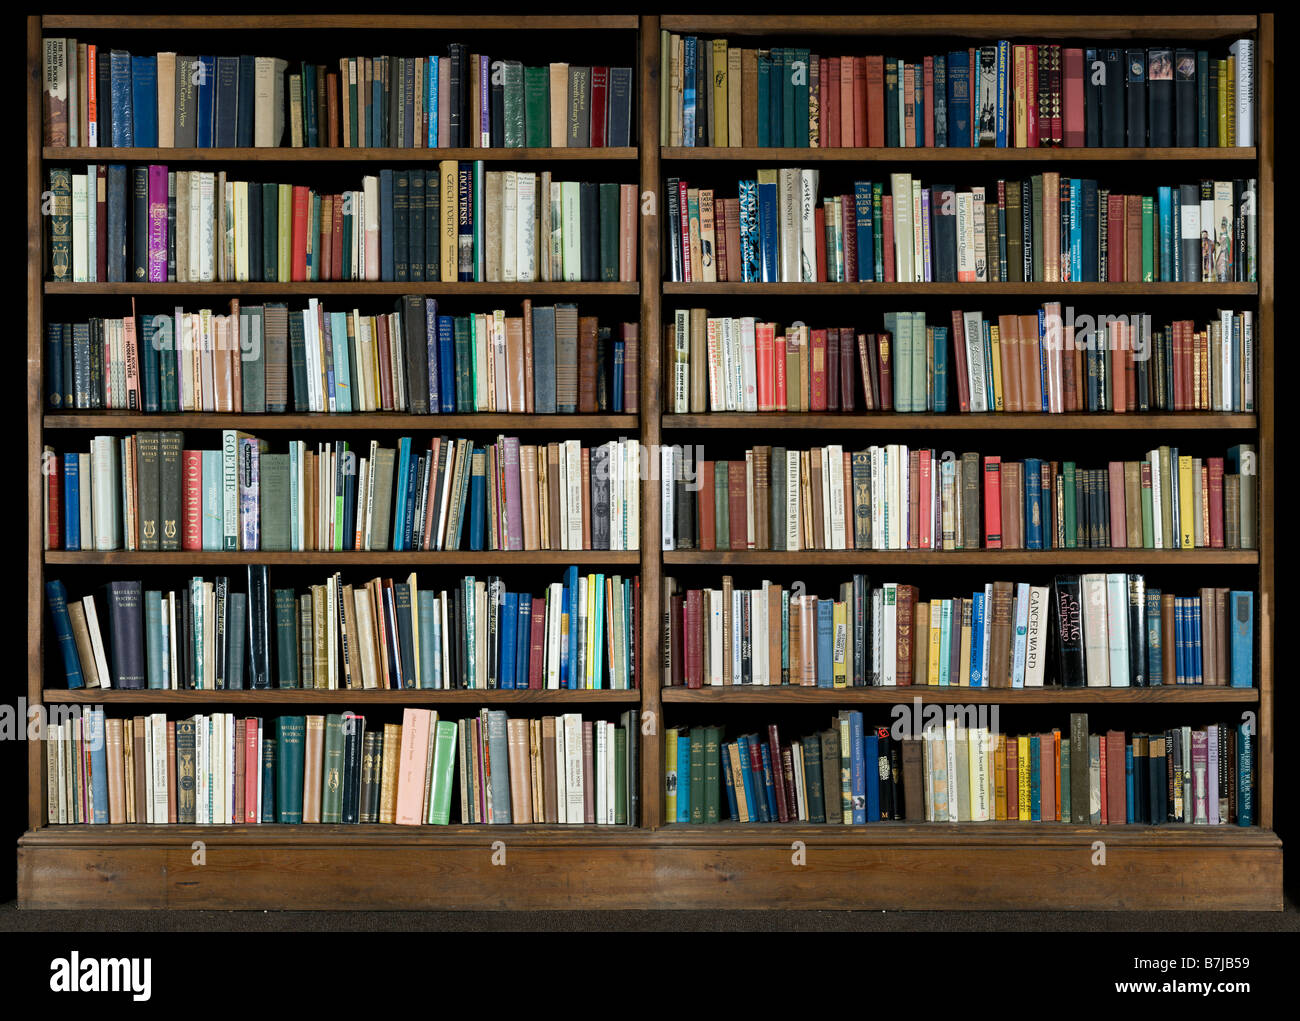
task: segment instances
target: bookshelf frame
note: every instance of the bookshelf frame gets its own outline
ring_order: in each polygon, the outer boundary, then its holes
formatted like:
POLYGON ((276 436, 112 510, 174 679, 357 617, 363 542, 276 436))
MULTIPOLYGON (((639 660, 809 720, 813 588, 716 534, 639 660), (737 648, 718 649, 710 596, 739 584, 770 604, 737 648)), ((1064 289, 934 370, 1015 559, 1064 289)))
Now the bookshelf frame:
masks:
POLYGON ((801 558, 765 552, 661 552, 658 482, 644 481, 639 553, 529 553, 524 564, 553 567, 571 563, 639 564, 642 587, 640 689, 631 691, 71 691, 45 688, 45 578, 50 568, 265 563, 289 565, 459 565, 519 562, 519 553, 212 554, 72 553, 42 550, 42 476, 34 468, 28 479, 26 699, 29 706, 148 706, 179 711, 224 706, 283 708, 403 705, 637 708, 641 718, 640 826, 47 826, 42 743, 28 743, 27 829, 18 846, 18 902, 24 908, 359 909, 733 908, 1016 909, 1282 909, 1282 849, 1273 828, 1275 709, 1272 613, 1274 590, 1274 18, 1266 14, 1199 17, 965 16, 946 19, 941 33, 924 16, 607 16, 506 18, 491 16, 170 16, 148 19, 150 31, 377 30, 618 30, 636 37, 639 146, 613 150, 109 149, 115 160, 317 165, 452 158, 532 162, 636 159, 642 206, 638 284, 427 284, 347 282, 310 284, 54 284, 43 281, 41 196, 48 164, 98 158, 106 150, 41 147, 41 37, 140 29, 139 18, 113 15, 46 15, 27 18, 27 455, 35 467, 45 443, 66 444, 72 432, 145 428, 237 429, 307 435, 319 430, 407 431, 425 429, 623 431, 648 446, 716 432, 795 431, 801 444, 820 431, 880 430, 994 439, 1022 432, 1133 434, 1205 430, 1256 441, 1259 467, 1258 550, 1124 553, 1125 563, 1232 566, 1257 580, 1257 688, 1003 689, 686 689, 661 686, 662 577, 678 568, 877 564, 916 567, 1099 565, 1120 559, 1113 551, 820 553, 801 558), (900 161, 937 164, 1218 163, 1258 175, 1259 284, 746 285, 676 284, 663 280, 660 255, 662 166, 712 161, 756 163, 900 161), (640 415, 535 416, 273 415, 46 413, 42 383, 45 309, 72 295, 127 295, 143 290, 171 294, 590 296, 638 302, 641 343, 640 415), (1050 823, 710 826, 664 825, 661 778, 664 719, 706 704, 723 719, 737 707, 880 705, 917 699, 925 703, 1086 706, 1219 705, 1258 713, 1258 826, 1078 826, 1050 823), (1257 413, 1106 415, 677 415, 666 413, 661 361, 662 316, 668 303, 744 295, 780 301, 835 296, 973 296, 1212 296, 1253 303, 1258 315, 1257 413), (1258 144, 1254 149, 900 150, 683 149, 659 146, 660 30, 722 36, 1053 38, 1219 40, 1252 34, 1257 41, 1258 144), (1109 866, 1091 864, 1094 840, 1106 842, 1109 866), (505 841, 505 867, 493 863, 493 841, 505 841), (792 864, 794 842, 804 843, 805 864, 792 864), (195 840, 206 844, 204 864, 196 864, 195 840))

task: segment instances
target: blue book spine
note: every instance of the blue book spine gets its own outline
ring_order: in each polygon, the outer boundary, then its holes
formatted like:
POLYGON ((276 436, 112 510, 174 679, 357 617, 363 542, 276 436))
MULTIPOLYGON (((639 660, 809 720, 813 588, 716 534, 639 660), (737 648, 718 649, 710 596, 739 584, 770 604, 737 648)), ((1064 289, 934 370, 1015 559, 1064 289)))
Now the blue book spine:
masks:
MULTIPOLYGON (((250 148, 254 146, 255 111, 255 57, 251 55, 240 55, 238 67, 237 115, 237 147, 250 148)), ((307 95, 315 98, 314 66, 309 65, 313 80, 307 95)), ((319 145, 319 132, 317 127, 315 140, 309 140, 310 145, 319 145)), ((309 107, 314 110, 314 102, 309 102, 309 107)), ((318 119, 320 111, 316 111, 318 119)))
POLYGON ((64 494, 64 550, 81 550, 80 523, 79 464, 79 456, 70 453, 63 456, 64 494))
POLYGON ((438 95, 439 91, 438 58, 431 55, 426 58, 427 78, 425 94, 426 116, 428 126, 427 139, 427 148, 433 149, 438 147, 438 95))
POLYGON ((437 366, 440 377, 438 390, 440 411, 444 413, 454 413, 456 409, 455 396, 455 373, 456 369, 454 327, 454 320, 452 316, 441 315, 437 316, 437 335, 438 351, 437 366))
POLYGON ((1130 824, 1134 823, 1134 802, 1135 798, 1134 781, 1134 765, 1132 744, 1128 744, 1125 749, 1126 811, 1126 822, 1130 824))
POLYGON ((624 409, 624 380, 626 355, 625 354, 625 342, 621 339, 614 341, 612 412, 621 413, 624 409))
POLYGON ((1040 741, 1039 736, 1035 735, 1030 737, 1030 798, 1031 820, 1035 822, 1041 821, 1041 799, 1042 787, 1040 741))
POLYGON ((134 146, 133 111, 133 74, 130 54, 124 51, 112 50, 110 58, 111 117, 111 145, 116 148, 134 146))
POLYGON ((776 184, 757 184, 758 198, 757 223, 761 254, 761 266, 760 281, 767 283, 780 282, 778 262, 778 232, 779 226, 778 189, 776 184))
POLYGON ((221 550, 224 542, 224 531, 222 477, 222 451, 202 451, 202 517, 201 536, 202 548, 206 551, 214 551, 221 550))
POLYGON ((1010 45, 1009 41, 1002 40, 997 43, 996 60, 996 85, 998 93, 996 104, 996 147, 1007 148, 1008 124, 1008 98, 1010 90, 1008 86, 1010 45))
POLYGON ((935 412, 948 412, 949 373, 949 351, 948 339, 949 327, 937 325, 934 329, 934 393, 933 400, 935 412))
POLYGON ((1228 601, 1230 619, 1229 636, 1229 658, 1231 687, 1253 688, 1253 652, 1254 592, 1233 590, 1229 592, 1228 601))
POLYGON ((68 689, 79 689, 84 687, 84 680, 71 625, 70 615, 68 610, 66 590, 62 580, 48 580, 45 585, 47 598, 54 624, 54 634, 62 656, 68 689))
POLYGON ((850 770, 850 788, 852 808, 852 824, 863 824, 868 821, 866 792, 867 784, 867 760, 864 756, 863 716, 861 711, 853 710, 849 712, 850 770))
POLYGON ((1037 314, 1037 335, 1039 358, 1041 409, 1044 413, 1049 411, 1048 359, 1040 353, 1047 350, 1045 345, 1046 333, 1046 313, 1041 307, 1037 314))
MULTIPOLYGON (((690 795, 689 758, 690 746, 688 737, 679 738, 678 822, 690 822, 690 795), (686 780, 682 781, 681 763, 687 763, 686 780)), ((734 782, 734 776, 728 751, 731 744, 722 744, 720 750, 723 778, 723 784, 727 797, 731 820, 739 820, 739 814, 734 782)))
POLYGON ((742 278, 744 282, 756 282, 760 281, 758 225, 758 186, 755 180, 741 180, 739 184, 739 210, 742 266, 742 278))
POLYGON ((770 103, 772 68, 771 58, 761 52, 757 57, 757 108, 758 112, 757 121, 758 147, 769 147, 771 143, 770 121, 768 114, 770 103))
POLYGON ((1159 186, 1157 190, 1158 203, 1159 263, 1160 280, 1173 281, 1173 248, 1174 244, 1172 214, 1173 216, 1171 186, 1159 186))
POLYGON ((395 477, 395 517, 392 540, 393 550, 400 551, 406 548, 403 544, 406 522, 406 490, 405 486, 408 475, 411 442, 409 437, 402 437, 399 441, 397 471, 395 477))
POLYGON ((1025 526, 1025 549, 1039 550, 1044 549, 1042 488, 1040 483, 1041 473, 1041 459, 1029 457, 1024 460, 1025 526))
POLYGON ((833 688, 833 600, 818 600, 817 607, 817 666, 817 687, 833 688))
POLYGON ((147 688, 152 689, 163 689, 167 686, 165 682, 163 656, 162 591, 147 591, 145 595, 144 618, 146 646, 147 688))
POLYGON ((90 771, 91 775, 90 798, 92 812, 91 821, 95 824, 105 824, 109 823, 107 762, 105 735, 105 714, 103 709, 89 709, 85 714, 85 744, 90 756, 90 771))
POLYGON ((275 795, 276 789, 276 762, 278 742, 275 737, 264 736, 262 740, 262 774, 261 778, 262 796, 261 823, 273 823, 277 820, 275 795))
POLYGON ((531 646, 531 621, 532 595, 522 592, 518 597, 516 636, 515 675, 514 685, 515 689, 527 689, 529 685, 529 673, 531 646))
MULTIPOLYGON (((579 588, 579 581, 578 570, 576 566, 570 566, 566 572, 566 590, 569 595, 569 612, 570 616, 568 640, 568 662, 575 665, 578 660, 578 631, 577 622, 578 614, 576 604, 579 588)), ((579 680, 576 676, 570 676, 568 686, 575 689, 581 687, 579 680)))
MULTIPOLYGON (((678 767, 677 822, 690 822, 690 739, 688 734, 679 734, 677 739, 678 767)), ((721 760, 723 768, 724 786, 729 800, 730 818, 735 819, 737 815, 729 756, 726 751, 726 745, 722 745, 721 760)))
POLYGON ((435 595, 432 591, 420 590, 417 597, 418 605, 420 649, 420 688, 435 688, 438 670, 439 649, 435 639, 434 627, 435 613, 435 595))
POLYGON ((1253 752, 1253 726, 1249 723, 1244 722, 1237 725, 1238 738, 1237 743, 1237 761, 1236 765, 1238 781, 1237 818, 1238 826, 1253 826, 1254 783, 1255 779, 1253 752))
POLYGON ((864 750, 863 754, 865 767, 864 774, 866 813, 866 821, 870 823, 880 821, 879 783, 876 772, 879 758, 879 739, 874 730, 866 735, 863 742, 864 750))
POLYGON ((970 96, 971 78, 968 51, 949 52, 947 59, 948 74, 947 117, 948 136, 947 143, 949 147, 971 147, 970 96))
POLYGON ((741 735, 736 742, 739 755, 742 786, 750 823, 759 821, 759 811, 755 793, 752 770, 750 766, 750 745, 747 737, 741 735))
POLYGON ((697 38, 689 35, 683 38, 682 95, 682 134, 681 145, 692 148, 695 143, 696 123, 697 38))
POLYGON ((351 376, 349 368, 349 351, 347 331, 347 314, 342 312, 334 312, 328 314, 331 322, 330 333, 333 355, 332 367, 329 374, 337 412, 352 412, 351 389, 351 376))
POLYGON ((945 599, 941 601, 940 618, 939 686, 949 686, 952 682, 950 676, 950 666, 952 627, 952 615, 953 607, 951 599, 945 599))
POLYGON ((518 594, 507 592, 504 597, 501 615, 499 661, 499 687, 505 689, 513 689, 515 684, 516 654, 516 633, 518 625, 518 594))
POLYGON ((596 591, 594 605, 595 621, 588 621, 588 627, 594 627, 595 631, 593 640, 592 687, 598 689, 603 687, 605 640, 604 632, 605 612, 605 575, 598 572, 595 576, 596 591))
POLYGON ((394 258, 394 238, 395 234, 393 205, 394 193, 394 185, 393 170, 383 168, 380 173, 381 281, 396 281, 394 258))
POLYGON ((1163 666, 1161 624, 1161 590, 1148 587, 1146 591, 1147 651, 1147 670, 1148 684, 1154 685, 1161 683, 1163 666))
POLYGON ((777 821, 779 817, 776 797, 775 782, 775 773, 769 744, 762 741, 760 745, 763 776, 767 821, 777 821))
POLYGON ((196 91, 196 147, 201 148, 211 148, 214 143, 214 122, 216 83, 216 58, 212 56, 199 56, 199 81, 196 91))
POLYGON ((984 593, 975 591, 972 596, 972 633, 971 652, 969 668, 969 681, 970 687, 984 687, 984 682, 982 663, 982 650, 984 638, 984 593))
POLYGON ((404 491, 405 497, 405 509, 402 540, 402 550, 413 550, 413 539, 415 527, 414 512, 419 480, 418 476, 419 464, 419 457, 411 457, 409 459, 404 491))
POLYGON ((1070 205, 1069 209, 1070 237, 1071 281, 1083 281, 1083 214, 1082 179, 1070 179, 1070 205))
POLYGON ((483 474, 476 474, 471 476, 470 485, 470 550, 479 551, 484 548, 485 516, 485 489, 486 479, 483 474))
POLYGON ((924 147, 925 143, 924 131, 925 125, 924 100, 924 65, 919 61, 913 65, 913 90, 914 94, 913 109, 914 135, 914 147, 924 147))
POLYGON ((870 181, 855 181, 854 186, 855 208, 857 240, 857 279, 861 282, 875 281, 872 200, 872 185, 870 181))

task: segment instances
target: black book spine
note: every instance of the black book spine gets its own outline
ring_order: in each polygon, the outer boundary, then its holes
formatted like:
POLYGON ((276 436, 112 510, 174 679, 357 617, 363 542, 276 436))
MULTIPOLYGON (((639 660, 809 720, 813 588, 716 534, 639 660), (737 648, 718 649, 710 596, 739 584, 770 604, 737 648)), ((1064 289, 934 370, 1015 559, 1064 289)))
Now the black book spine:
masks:
POLYGON ((580 187, 581 250, 581 279, 585 282, 595 282, 600 280, 600 247, 598 185, 593 182, 581 182, 580 187))
POLYGON ((1139 49, 1131 49, 1126 52, 1125 90, 1127 113, 1127 146, 1132 147, 1143 147, 1147 145, 1146 51, 1139 49))
POLYGON ((147 686, 145 663, 143 629, 143 606, 142 583, 138 581, 113 581, 107 585, 107 602, 112 673, 115 687, 124 690, 143 689, 147 686))
POLYGON ((1144 575, 1131 573, 1128 577, 1129 607, 1129 633, 1128 640, 1130 660, 1130 680, 1133 687, 1149 687, 1150 679, 1147 672, 1148 653, 1147 648, 1146 589, 1144 575))
POLYGON ((1058 682, 1064 687, 1083 687, 1085 682, 1084 648, 1082 630, 1080 580, 1077 575, 1066 575, 1055 578, 1055 595, 1053 608, 1055 613, 1058 660, 1058 682))
POLYGON ((1101 57, 1105 52, 1087 48, 1085 52, 1084 85, 1085 117, 1085 147, 1099 147, 1102 143, 1102 99, 1107 70, 1105 62, 1101 57))
POLYGON ((344 750, 343 763, 341 821, 345 824, 355 824, 361 822, 361 805, 363 778, 363 747, 366 738, 370 736, 364 733, 365 718, 351 713, 344 713, 343 718, 344 750))
MULTIPOLYGON (((408 198, 408 237, 407 252, 409 279, 413 281, 424 281, 426 277, 425 259, 426 255, 426 171, 416 168, 409 171, 408 198)), ((397 234, 400 238, 400 227, 397 234)))
POLYGON ((1176 117, 1175 144, 1180 147, 1197 147, 1199 140, 1198 100, 1199 85, 1196 50, 1175 50, 1174 59, 1174 82, 1176 117))
POLYGON ((490 133, 491 147, 496 148, 504 147, 504 130, 505 110, 504 105, 505 87, 504 83, 505 61, 492 61, 490 69, 490 133))
POLYGON ((149 255, 149 205, 148 184, 149 170, 148 166, 137 166, 132 168, 132 252, 132 279, 137 282, 144 282, 148 280, 149 255))
POLYGON ((377 822, 382 768, 382 746, 383 736, 380 730, 365 731, 363 736, 360 769, 360 789, 359 822, 364 824, 377 822))
POLYGON ((216 690, 224 690, 227 686, 227 679, 229 675, 229 658, 230 646, 227 625, 227 612, 229 589, 228 577, 220 576, 215 579, 214 588, 214 606, 215 612, 214 629, 215 643, 214 682, 216 690))
POLYGON ((266 565, 249 565, 247 569, 248 591, 248 647, 250 668, 249 687, 255 689, 270 688, 269 607, 269 572, 266 565))
POLYGON ((424 280, 437 282, 440 278, 441 264, 440 241, 441 189, 437 170, 429 170, 426 177, 426 185, 424 189, 425 213, 424 239, 425 243, 425 261, 424 280))
POLYGON ((411 175, 404 167, 394 173, 393 182, 393 259, 394 279, 399 282, 405 282, 410 279, 409 268, 409 244, 410 222, 409 180, 411 175))
POLYGON ((1148 51, 1147 96, 1148 104, 1148 144, 1153 147, 1171 147, 1174 143, 1174 86, 1173 51, 1166 48, 1153 48, 1148 51))

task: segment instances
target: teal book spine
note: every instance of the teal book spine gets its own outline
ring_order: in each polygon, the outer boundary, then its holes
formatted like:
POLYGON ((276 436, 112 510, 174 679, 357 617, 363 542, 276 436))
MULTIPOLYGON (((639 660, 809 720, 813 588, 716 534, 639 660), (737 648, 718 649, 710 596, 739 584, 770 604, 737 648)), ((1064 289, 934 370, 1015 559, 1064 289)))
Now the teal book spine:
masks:
POLYGON ((262 740, 262 772, 261 779, 262 801, 260 823, 277 823, 276 802, 276 779, 277 739, 265 735, 262 740))
POLYGON ((297 688, 301 686, 298 659, 298 609, 295 589, 275 589, 274 594, 276 621, 277 676, 279 688, 297 688))
POLYGON ((281 716, 278 721, 278 747, 276 753, 276 821, 283 824, 294 824, 302 822, 305 716, 281 716))
POLYGON ((203 551, 219 551, 223 548, 224 536, 223 485, 223 473, 222 453, 218 450, 203 450, 202 455, 202 545, 203 551))
POLYGON ((158 690, 167 688, 163 659, 162 592, 155 590, 145 592, 145 611, 147 678, 147 688, 158 690))
MULTIPOLYGON (((1041 786, 1042 782, 1041 765, 1040 736, 1034 734, 1030 739, 1030 803, 1031 821, 1037 822, 1041 820, 1041 786)), ((1101 796, 1105 797, 1104 790, 1101 796)))
POLYGON ((434 688, 438 686, 439 647, 435 624, 435 594, 431 591, 417 591, 419 633, 420 663, 420 688, 434 688))

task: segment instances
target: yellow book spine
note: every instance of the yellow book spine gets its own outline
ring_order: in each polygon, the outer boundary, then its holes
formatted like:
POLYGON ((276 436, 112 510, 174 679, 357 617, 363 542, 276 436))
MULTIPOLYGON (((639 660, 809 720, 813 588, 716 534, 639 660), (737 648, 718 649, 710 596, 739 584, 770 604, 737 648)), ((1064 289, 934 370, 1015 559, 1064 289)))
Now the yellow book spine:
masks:
POLYGON ((678 771, 678 732, 674 727, 665 730, 665 818, 668 823, 676 822, 678 813, 677 800, 677 786, 679 782, 678 771))
POLYGON ((1000 347, 999 326, 990 324, 990 341, 995 403, 993 409, 999 412, 1004 410, 1004 401, 1000 362, 1000 347))
POLYGON ((1178 459, 1179 487, 1179 506, 1180 546, 1185 549, 1195 548, 1195 533, 1193 479, 1192 456, 1180 455, 1178 459))
POLYGON ((1030 760, 1030 739, 1026 736, 1020 736, 1016 738, 1018 746, 1017 771, 1018 775, 1018 815, 1019 821, 1031 821, 1030 760))
POLYGON ((929 648, 928 659, 927 684, 936 687, 940 682, 940 663, 942 643, 942 600, 930 599, 928 641, 929 648))
POLYGON ((833 687, 838 688, 847 688, 847 607, 845 602, 836 600, 833 604, 833 687))

